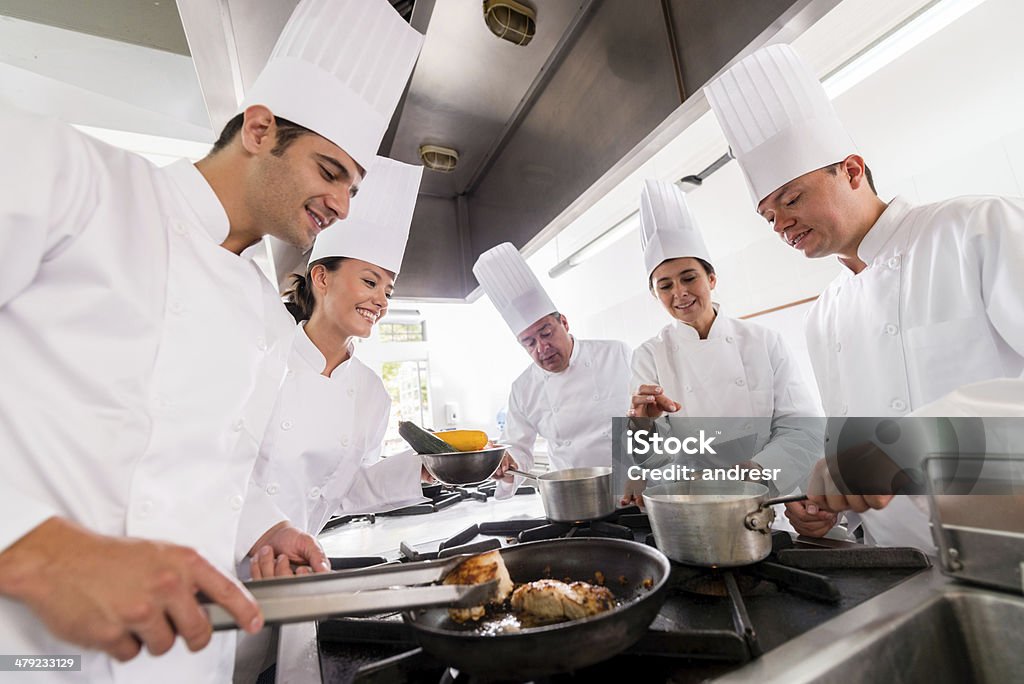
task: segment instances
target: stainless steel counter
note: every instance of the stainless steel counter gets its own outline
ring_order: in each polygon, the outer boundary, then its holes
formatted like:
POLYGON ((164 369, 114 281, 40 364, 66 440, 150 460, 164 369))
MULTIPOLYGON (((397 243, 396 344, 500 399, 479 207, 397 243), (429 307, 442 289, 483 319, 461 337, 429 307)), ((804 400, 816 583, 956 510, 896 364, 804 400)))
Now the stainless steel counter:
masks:
POLYGON ((934 567, 871 599, 723 677, 715 682, 772 682, 801 683, 903 681, 924 681, 935 684, 971 681, 1012 682, 1024 668, 1024 597, 970 586, 949 579, 934 567))

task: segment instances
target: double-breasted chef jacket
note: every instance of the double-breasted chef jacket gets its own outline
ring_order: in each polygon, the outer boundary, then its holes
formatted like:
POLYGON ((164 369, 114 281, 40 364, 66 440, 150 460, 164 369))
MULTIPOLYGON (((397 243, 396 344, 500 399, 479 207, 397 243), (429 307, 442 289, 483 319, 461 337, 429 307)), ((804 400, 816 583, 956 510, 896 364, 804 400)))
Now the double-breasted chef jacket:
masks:
MULTIPOLYGON (((809 350, 827 416, 903 416, 940 399, 964 385, 1004 377, 1018 377, 1024 366, 1024 200, 998 197, 963 197, 916 207, 898 196, 891 202, 860 243, 858 255, 868 266, 857 275, 845 269, 825 290, 809 311, 806 330, 809 350)), ((900 495, 887 508, 862 514, 866 540, 879 544, 933 547, 926 508, 900 495)))
POLYGON ((253 476, 254 484, 263 489, 296 526, 316 536, 333 513, 341 511, 383 509, 392 503, 407 501, 421 496, 419 457, 415 454, 400 454, 381 460, 381 452, 390 414, 391 400, 380 378, 354 355, 356 345, 350 345, 348 359, 333 370, 329 377, 321 375, 327 363, 325 357, 305 333, 304 324, 299 324, 285 380, 265 436, 253 476))
MULTIPOLYGON (((7 131, 0 180, 0 338, 3 342, 0 377, 0 548, 5 548, 51 516, 65 517, 101 534, 163 540, 193 547, 224 572, 232 572, 241 553, 281 517, 265 499, 256 500, 247 485, 283 373, 294 328, 273 287, 253 263, 220 247, 229 230, 228 217, 210 186, 192 164, 183 161, 161 170, 137 156, 92 139, 63 124, 0 108, 0 128, 7 131)), ((129 682, 222 682, 230 679, 234 634, 216 634, 207 649, 190 654, 181 642, 158 660, 144 652, 127 664, 58 640, 20 603, 0 597, 0 643, 10 654, 82 653, 82 672, 53 674, 50 679, 129 682)))
MULTIPOLYGON (((522 470, 529 470, 534 464, 533 448, 538 435, 544 438, 548 445, 550 468, 556 470, 569 468, 612 465, 612 418, 624 416, 628 406, 630 370, 630 349, 625 343, 609 340, 586 340, 573 337, 573 347, 567 368, 557 373, 546 371, 533 363, 515 380, 510 391, 503 443, 509 445, 508 451, 522 470)), ((496 497, 510 496, 514 489, 506 483, 500 481, 496 497)), ((523 480, 516 476, 517 485, 523 480)))
POLYGON ((722 314, 716 303, 717 313, 706 339, 700 339, 696 329, 680 321, 674 321, 634 350, 632 358, 632 389, 644 384, 660 385, 666 396, 682 406, 674 415, 683 417, 740 418, 770 418, 770 432, 757 431, 752 461, 764 468, 780 468, 779 479, 773 483, 782 494, 804 483, 812 463, 822 456, 821 434, 811 417, 821 415, 816 403, 801 378, 791 352, 778 333, 753 323, 734 319, 722 314))

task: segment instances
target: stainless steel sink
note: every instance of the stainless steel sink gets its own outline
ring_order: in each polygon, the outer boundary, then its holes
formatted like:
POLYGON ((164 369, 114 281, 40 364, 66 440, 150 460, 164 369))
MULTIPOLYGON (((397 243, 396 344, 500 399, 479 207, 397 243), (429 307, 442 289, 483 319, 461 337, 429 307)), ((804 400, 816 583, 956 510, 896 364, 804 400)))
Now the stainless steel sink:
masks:
POLYGON ((889 624, 877 625, 867 639, 859 639, 856 647, 826 673, 811 680, 818 682, 840 682, 918 681, 932 684, 976 682, 1014 682, 1024 671, 1024 600, 1007 595, 956 590, 949 590, 889 624))
POLYGON ((1024 597, 957 584, 932 568, 763 656, 747 666, 717 681, 810 682, 823 684, 861 682, 926 682, 930 684, 1019 681, 1024 668, 1024 597))

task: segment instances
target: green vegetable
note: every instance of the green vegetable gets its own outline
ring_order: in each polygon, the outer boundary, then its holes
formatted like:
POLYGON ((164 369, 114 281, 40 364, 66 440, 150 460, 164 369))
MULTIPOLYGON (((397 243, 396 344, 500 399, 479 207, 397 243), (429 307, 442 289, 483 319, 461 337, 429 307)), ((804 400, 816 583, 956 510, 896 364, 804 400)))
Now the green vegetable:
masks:
POLYGON ((432 454, 449 453, 453 451, 453 447, 430 432, 423 429, 411 422, 405 421, 399 421, 399 433, 412 448, 419 454, 432 454))

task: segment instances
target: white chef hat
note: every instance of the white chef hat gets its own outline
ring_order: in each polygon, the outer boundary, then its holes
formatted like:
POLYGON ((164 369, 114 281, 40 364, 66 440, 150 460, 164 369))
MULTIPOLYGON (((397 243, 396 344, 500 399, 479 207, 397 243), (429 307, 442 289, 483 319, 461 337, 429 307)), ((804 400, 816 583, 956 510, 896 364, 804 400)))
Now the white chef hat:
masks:
POLYGON ((360 188, 357 198, 352 201, 350 213, 346 220, 335 223, 318 235, 310 255, 310 263, 323 258, 340 256, 354 258, 374 264, 397 274, 400 270, 406 246, 422 174, 423 167, 407 164, 382 157, 375 157, 360 188))
POLYGON ((246 93, 241 110, 255 104, 265 105, 276 115, 314 131, 339 146, 363 167, 368 166, 375 155, 409 77, 424 38, 404 20, 386 0, 302 0, 291 15, 264 69, 246 93))
POLYGON ((700 231, 687 205, 684 194, 675 183, 650 179, 644 181, 640 201, 641 243, 648 278, 663 261, 683 257, 695 257, 711 263, 710 256, 700 231))
POLYGON ((778 44, 763 48, 745 58, 729 69, 705 88, 706 95, 745 177, 755 204, 785 184, 802 175, 840 161, 857 152, 856 146, 835 112, 822 86, 790 45, 778 44))
POLYGON ((505 242, 483 253, 474 264, 473 271, 482 288, 514 334, 519 334, 545 316, 558 310, 529 266, 513 244, 505 242))

